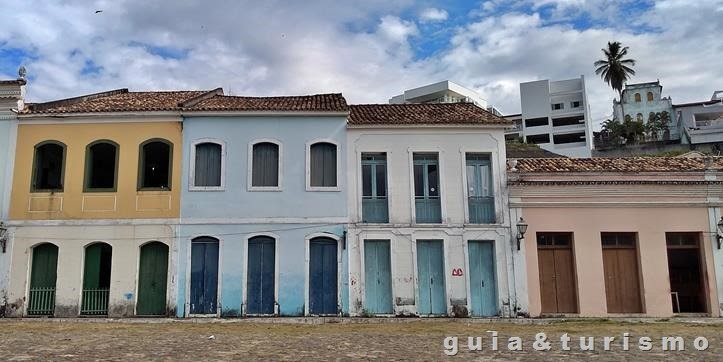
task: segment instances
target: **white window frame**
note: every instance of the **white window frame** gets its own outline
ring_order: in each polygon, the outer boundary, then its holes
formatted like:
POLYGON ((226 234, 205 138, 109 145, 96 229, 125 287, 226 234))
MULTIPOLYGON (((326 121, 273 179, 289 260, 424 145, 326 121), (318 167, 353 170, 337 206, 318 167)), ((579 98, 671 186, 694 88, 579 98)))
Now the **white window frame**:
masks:
POLYGON ((410 209, 412 218, 412 225, 447 225, 446 192, 446 185, 445 176, 443 172, 444 160, 443 162, 444 152, 441 148, 408 148, 408 167, 410 187, 410 209), (416 153, 437 154, 438 168, 438 183, 440 199, 440 204, 441 222, 438 224, 429 224, 425 223, 421 224, 417 223, 416 211, 414 169, 414 154, 416 153))
POLYGON ((222 140, 214 138, 201 138, 194 140, 191 144, 190 157, 189 161, 190 165, 189 170, 189 191, 225 191, 225 181, 226 177, 225 173, 226 169, 226 142, 222 140), (204 143, 213 143, 221 146, 221 179, 220 186, 195 186, 195 170, 196 150, 196 146, 204 143))
POLYGON ((335 140, 327 138, 318 138, 310 141, 306 143, 305 168, 306 187, 306 191, 336 192, 341 191, 341 177, 342 173, 341 166, 342 165, 341 161, 342 155, 340 143, 335 140), (310 147, 317 143, 329 143, 336 146, 336 186, 331 187, 315 186, 311 186, 310 181, 311 166, 310 161, 310 147))
POLYGON ((497 156, 497 152, 487 149, 488 150, 477 148, 464 148, 460 148, 462 186, 464 201, 464 220, 465 226, 476 227, 483 227, 487 225, 499 225, 504 223, 504 216, 499 212, 504 206, 501 199, 502 198, 501 185, 498 185, 497 164, 496 160, 497 156), (490 171, 492 175, 492 179, 490 186, 494 198, 495 214, 495 222, 490 224, 474 224, 470 223, 469 206, 469 197, 467 175, 467 154, 487 154, 490 158, 490 171))
POLYGON ((269 138, 261 138, 259 139, 255 139, 249 142, 248 146, 247 165, 248 163, 247 172, 247 190, 253 192, 259 191, 264 192, 264 191, 275 192, 283 191, 283 143, 277 139, 269 138), (278 163, 278 186, 252 186, 253 176, 253 146, 259 143, 269 143, 276 144, 278 147, 279 156, 278 163))

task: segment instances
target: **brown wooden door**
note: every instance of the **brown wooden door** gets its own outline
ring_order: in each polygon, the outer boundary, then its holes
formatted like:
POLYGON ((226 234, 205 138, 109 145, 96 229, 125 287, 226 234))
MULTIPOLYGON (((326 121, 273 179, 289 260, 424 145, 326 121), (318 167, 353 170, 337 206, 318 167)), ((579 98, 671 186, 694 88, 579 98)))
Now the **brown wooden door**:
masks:
POLYGON ((541 313, 577 313, 577 295, 571 233, 538 233, 538 262, 540 282, 541 302, 541 313))
POLYGON ((642 313, 641 291, 639 284, 639 272, 635 233, 601 233, 602 245, 604 274, 607 308, 608 313, 642 313))

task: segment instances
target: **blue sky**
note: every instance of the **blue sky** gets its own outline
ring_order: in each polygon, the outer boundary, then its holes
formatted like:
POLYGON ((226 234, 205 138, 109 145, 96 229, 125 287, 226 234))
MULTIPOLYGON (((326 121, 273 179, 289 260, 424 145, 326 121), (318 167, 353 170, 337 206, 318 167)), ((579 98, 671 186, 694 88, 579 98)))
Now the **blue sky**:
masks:
POLYGON ((26 90, 30 101, 41 101, 124 87, 140 90, 224 88, 227 93, 249 95, 294 94, 341 91, 352 103, 382 103, 405 89, 449 79, 473 89, 505 113, 519 112, 519 83, 539 79, 564 79, 585 75, 594 120, 601 121, 611 113, 611 101, 615 93, 593 73, 592 63, 602 56, 600 49, 613 39, 630 46, 630 55, 637 60, 635 83, 660 79, 665 93, 676 103, 708 99, 714 90, 723 88, 723 70, 720 66, 723 53, 720 31, 723 27, 723 0, 696 2, 681 0, 642 1, 564 0, 410 1, 367 0, 362 2, 322 0, 300 2, 278 1, 260 2, 229 0, 166 2, 96 0, 79 2, 27 0, 8 0, 0 17, 0 78, 15 78, 18 65, 26 66, 30 81, 26 90))

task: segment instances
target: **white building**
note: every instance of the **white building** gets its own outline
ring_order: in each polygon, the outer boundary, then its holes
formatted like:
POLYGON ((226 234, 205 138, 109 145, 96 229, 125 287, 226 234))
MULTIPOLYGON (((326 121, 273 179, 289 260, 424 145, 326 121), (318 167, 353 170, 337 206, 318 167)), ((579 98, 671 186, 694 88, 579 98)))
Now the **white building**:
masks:
POLYGON ((390 104, 432 103, 471 103, 496 115, 501 115, 499 111, 493 107, 488 105, 487 101, 476 92, 470 89, 448 80, 443 81, 411 89, 404 91, 404 93, 393 97, 388 100, 390 104))
POLYGON ((591 157, 592 143, 592 128, 586 92, 584 76, 579 78, 557 81, 543 80, 521 83, 520 87, 521 103, 521 114, 507 116, 506 118, 519 126, 507 131, 507 139, 521 138, 527 143, 537 144, 542 148, 555 153, 570 157, 591 157))
POLYGON ((506 190, 504 130, 510 126, 505 120, 469 103, 445 104, 351 105, 347 137, 349 227, 348 232, 350 315, 392 315, 515 316, 526 311, 524 259, 511 241, 510 220, 506 190))
POLYGON ((718 152, 723 151, 723 90, 715 91, 709 101, 673 105, 674 114, 674 118, 681 127, 683 131, 682 139, 683 143, 689 143, 693 145, 697 145, 708 144, 713 145, 718 152))

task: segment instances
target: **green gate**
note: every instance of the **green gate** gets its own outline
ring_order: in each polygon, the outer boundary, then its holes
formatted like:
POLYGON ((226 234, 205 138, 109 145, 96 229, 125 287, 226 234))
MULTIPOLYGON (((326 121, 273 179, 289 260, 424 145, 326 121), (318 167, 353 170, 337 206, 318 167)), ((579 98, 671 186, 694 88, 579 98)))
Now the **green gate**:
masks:
POLYGON ((57 269, 58 247, 49 243, 44 243, 33 248, 32 259, 31 276, 27 314, 30 315, 52 315, 54 311, 57 274, 57 269))
POLYGON ((112 249, 110 245, 103 243, 97 243, 86 247, 81 310, 81 315, 108 315, 108 308, 111 272, 112 249))
POLYGON ((137 306, 136 315, 149 316, 162 315, 166 314, 166 291, 168 267, 168 246, 160 242, 151 242, 141 247, 140 254, 139 277, 137 306))

